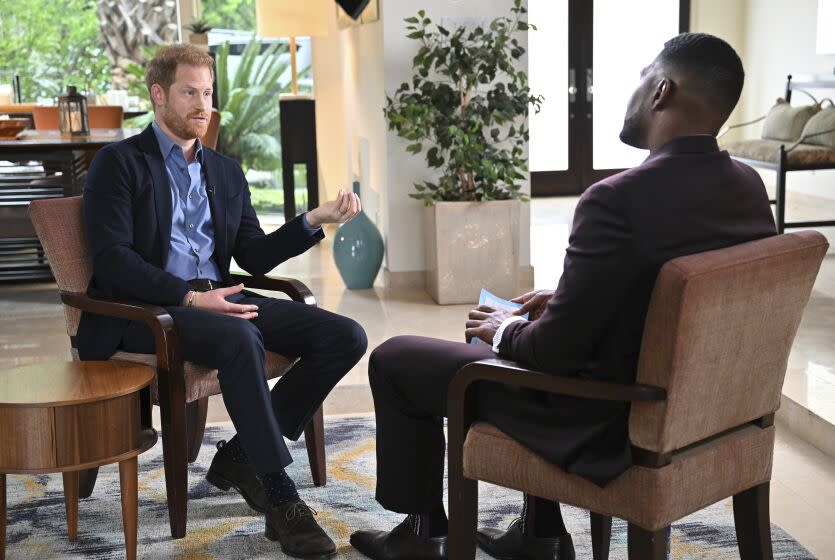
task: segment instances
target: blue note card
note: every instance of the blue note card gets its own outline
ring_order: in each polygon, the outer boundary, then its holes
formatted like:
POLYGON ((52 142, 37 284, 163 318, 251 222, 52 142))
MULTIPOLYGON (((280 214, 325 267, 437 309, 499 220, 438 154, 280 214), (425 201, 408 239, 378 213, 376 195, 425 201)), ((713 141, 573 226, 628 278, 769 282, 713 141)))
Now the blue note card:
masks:
MULTIPOLYGON (((508 311, 512 311, 519 308, 523 305, 499 297, 485 289, 481 289, 479 300, 479 305, 486 305, 494 309, 500 309, 508 311)), ((480 344, 490 346, 492 346, 478 338, 474 337, 470 342, 470 344, 480 344)), ((529 318, 527 313, 521 316, 525 319, 529 318)))

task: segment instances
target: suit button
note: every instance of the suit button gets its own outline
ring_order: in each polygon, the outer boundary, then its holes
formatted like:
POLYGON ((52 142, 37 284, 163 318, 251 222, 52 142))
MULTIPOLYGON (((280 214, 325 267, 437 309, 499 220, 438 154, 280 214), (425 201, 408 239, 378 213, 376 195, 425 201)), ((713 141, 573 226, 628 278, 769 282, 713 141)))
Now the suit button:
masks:
POLYGON ((189 224, 189 228, 192 229, 194 228, 194 225, 193 224, 189 224))

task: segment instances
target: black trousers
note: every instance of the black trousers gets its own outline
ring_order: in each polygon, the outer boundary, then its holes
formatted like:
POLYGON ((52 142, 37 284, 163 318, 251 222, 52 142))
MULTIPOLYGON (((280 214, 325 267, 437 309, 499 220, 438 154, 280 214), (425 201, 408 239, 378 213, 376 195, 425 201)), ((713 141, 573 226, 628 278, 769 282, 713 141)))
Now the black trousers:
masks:
MULTIPOLYGON (((184 359, 206 367, 216 368, 224 402, 245 451, 259 474, 274 472, 290 464, 292 459, 283 438, 298 439, 312 416, 335 385, 362 358, 367 346, 367 338, 361 326, 351 319, 301 303, 246 294, 230 297, 231 302, 258 305, 258 317, 250 321, 186 307, 167 307, 178 329, 184 359), (277 383, 271 392, 265 379, 265 349, 301 359, 277 383)), ((123 337, 121 348, 130 352, 153 353, 155 347, 151 331, 145 324, 136 322, 129 325, 123 337)))
POLYGON ((387 341, 374 350, 370 358, 369 377, 375 405, 377 440, 377 480, 376 499, 385 509, 403 513, 426 513, 442 502, 445 442, 442 419, 447 416, 447 391, 450 381, 458 369, 471 362, 497 356, 489 346, 473 345, 414 336, 398 336, 387 341))

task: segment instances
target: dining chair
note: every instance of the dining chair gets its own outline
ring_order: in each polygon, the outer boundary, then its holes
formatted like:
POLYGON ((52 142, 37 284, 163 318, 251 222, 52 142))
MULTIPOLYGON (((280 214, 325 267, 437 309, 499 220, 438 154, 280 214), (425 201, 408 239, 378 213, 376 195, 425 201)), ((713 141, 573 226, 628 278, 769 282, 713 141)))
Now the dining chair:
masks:
MULTIPOLYGON (((122 127, 124 112, 122 106, 90 105, 88 108, 88 114, 89 128, 93 129, 118 128, 122 127)), ((40 130, 60 130, 59 108, 55 106, 32 106, 32 113, 35 129, 40 130)))

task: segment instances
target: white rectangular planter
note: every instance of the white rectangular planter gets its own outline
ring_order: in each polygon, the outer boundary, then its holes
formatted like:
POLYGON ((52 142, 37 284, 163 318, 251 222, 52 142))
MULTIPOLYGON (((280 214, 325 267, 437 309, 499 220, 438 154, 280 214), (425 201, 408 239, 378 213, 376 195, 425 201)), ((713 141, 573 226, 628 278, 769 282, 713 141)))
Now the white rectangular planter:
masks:
POLYGON ((485 288, 502 297, 508 298, 518 296, 519 272, 519 236, 520 202, 514 200, 480 202, 436 202, 433 206, 425 208, 424 236, 426 259, 426 289, 438 304, 477 303, 481 287, 485 288))

